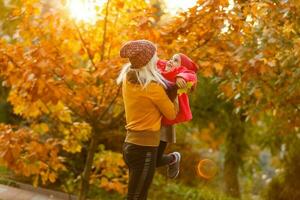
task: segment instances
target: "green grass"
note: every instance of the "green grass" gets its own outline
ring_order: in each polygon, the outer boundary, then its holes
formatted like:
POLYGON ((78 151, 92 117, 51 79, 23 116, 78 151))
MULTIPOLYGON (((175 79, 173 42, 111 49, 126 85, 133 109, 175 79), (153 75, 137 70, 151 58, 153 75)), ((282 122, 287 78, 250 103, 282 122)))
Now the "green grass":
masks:
POLYGON ((103 189, 101 189, 92 185, 93 186, 90 186, 89 194, 88 196, 89 200, 123 200, 126 199, 119 194, 115 192, 108 192, 103 189))
POLYGON ((7 174, 9 173, 9 170, 5 167, 0 165, 0 175, 7 174))
POLYGON ((225 196, 222 192, 210 189, 206 187, 198 187, 200 188, 186 186, 180 183, 177 183, 173 180, 168 180, 168 181, 163 177, 159 175, 157 175, 154 180, 149 193, 149 200, 154 200, 158 199, 165 200, 163 199, 172 200, 179 200, 177 199, 184 200, 235 200, 233 199, 225 196))
MULTIPOLYGON (((234 200, 234 199, 227 197, 220 191, 213 190, 206 187, 198 187, 200 188, 186 186, 173 180, 167 180, 160 174, 156 173, 155 177, 149 191, 148 200, 208 200, 234 200)), ((115 192, 109 192, 94 186, 90 186, 89 196, 88 194, 90 200, 123 200, 126 198, 115 192)), ((0 166, 0 184, 8 185, 16 187, 18 185, 14 181, 7 178, 10 174, 9 170, 2 166, 0 166)))
POLYGON ((17 185, 15 181, 9 179, 9 177, 11 174, 11 173, 6 167, 2 166, 0 166, 0 184, 6 185, 10 186, 17 187, 17 185))
MULTIPOLYGON (((148 200, 235 200, 235 199, 227 197, 221 192, 204 187, 199 188, 191 187, 178 183, 173 180, 166 180, 162 175, 156 174, 150 189, 148 197, 148 200)), ((124 200, 125 198, 118 194, 114 193, 109 193, 101 189, 94 187, 90 188, 89 198, 92 200, 124 200)))

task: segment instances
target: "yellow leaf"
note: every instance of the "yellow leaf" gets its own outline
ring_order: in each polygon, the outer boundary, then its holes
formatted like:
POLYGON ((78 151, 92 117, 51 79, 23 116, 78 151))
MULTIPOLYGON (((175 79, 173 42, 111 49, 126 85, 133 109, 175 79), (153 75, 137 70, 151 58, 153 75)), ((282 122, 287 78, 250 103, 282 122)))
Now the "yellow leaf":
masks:
POLYGON ((47 124, 45 123, 39 123, 41 124, 36 124, 32 125, 32 129, 36 132, 42 134, 44 134, 48 132, 49 130, 49 128, 47 124))
POLYGON ((51 183, 54 183, 56 180, 57 176, 54 172, 50 172, 52 173, 49 173, 49 179, 51 183))
POLYGON ((232 97, 234 92, 230 83, 225 83, 227 84, 224 84, 221 86, 220 87, 226 97, 230 97, 228 98, 232 97))
POLYGON ((215 62, 214 67, 218 73, 219 72, 222 71, 224 67, 225 66, 220 63, 216 63, 215 62))
POLYGON ((254 93, 254 95, 257 99, 261 99, 261 98, 263 95, 261 91, 259 90, 261 89, 256 89, 254 93))
POLYGON ((33 184, 34 187, 38 187, 39 177, 39 175, 36 175, 34 179, 33 184))
POLYGON ((187 87, 185 88, 181 88, 177 90, 177 94, 179 95, 184 93, 188 93, 188 91, 192 88, 193 84, 192 82, 187 82, 187 87))
POLYGON ((213 73, 212 69, 209 67, 207 67, 203 69, 202 72, 204 77, 212 77, 213 73))

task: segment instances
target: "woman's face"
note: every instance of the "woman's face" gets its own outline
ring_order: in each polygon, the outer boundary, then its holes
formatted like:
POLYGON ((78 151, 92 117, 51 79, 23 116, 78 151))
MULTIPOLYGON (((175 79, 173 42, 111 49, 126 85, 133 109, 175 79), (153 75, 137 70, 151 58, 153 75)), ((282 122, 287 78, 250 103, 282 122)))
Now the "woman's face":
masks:
POLYGON ((171 67, 179 67, 181 64, 181 59, 179 54, 175 54, 167 63, 168 66, 171 67))

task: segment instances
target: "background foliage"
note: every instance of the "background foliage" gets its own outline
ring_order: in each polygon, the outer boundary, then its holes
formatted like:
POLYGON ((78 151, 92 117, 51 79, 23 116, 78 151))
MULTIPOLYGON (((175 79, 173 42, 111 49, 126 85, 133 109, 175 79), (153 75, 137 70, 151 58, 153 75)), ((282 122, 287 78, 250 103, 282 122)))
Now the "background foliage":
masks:
POLYGON ((126 41, 136 39, 148 39, 157 44, 160 58, 167 59, 177 52, 185 53, 200 65, 198 86, 190 96, 194 120, 177 126, 178 143, 168 147, 168 151, 179 150, 183 156, 181 175, 177 181, 164 180, 165 169, 159 169, 150 194, 151 199, 227 199, 221 191, 232 197, 245 199, 300 200, 299 186, 300 169, 298 155, 300 116, 300 70, 299 66, 300 42, 300 2, 296 0, 200 0, 188 10, 174 16, 167 13, 165 1, 124 0, 109 0, 96 9, 98 18, 92 23, 72 19, 65 1, 8 0, 0 2, 0 95, 0 163, 5 167, 1 174, 5 179, 10 178, 76 194, 78 190, 83 199, 87 193, 90 198, 100 196, 117 199, 126 193, 128 173, 120 153, 124 135, 124 112, 120 95, 120 87, 114 82, 120 68, 126 61, 119 57, 120 46, 126 41), (198 176, 197 165, 202 158, 208 158, 216 162, 219 171, 213 179, 207 180, 198 176), (83 188, 82 183, 90 183, 90 190, 83 188))

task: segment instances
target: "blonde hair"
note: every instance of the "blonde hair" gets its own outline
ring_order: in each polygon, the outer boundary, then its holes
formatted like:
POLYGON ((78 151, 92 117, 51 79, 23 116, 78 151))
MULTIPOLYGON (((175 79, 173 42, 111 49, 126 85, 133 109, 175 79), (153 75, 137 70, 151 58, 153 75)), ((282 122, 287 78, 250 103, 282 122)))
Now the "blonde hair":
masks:
POLYGON ((137 80, 142 87, 145 88, 149 83, 153 81, 158 83, 162 85, 166 90, 168 86, 168 81, 161 75, 157 68, 157 64, 158 58, 156 53, 149 62, 144 66, 140 68, 136 69, 131 68, 131 64, 129 63, 125 64, 122 69, 117 79, 117 84, 120 84, 125 79, 128 72, 134 72, 136 76, 137 80))

